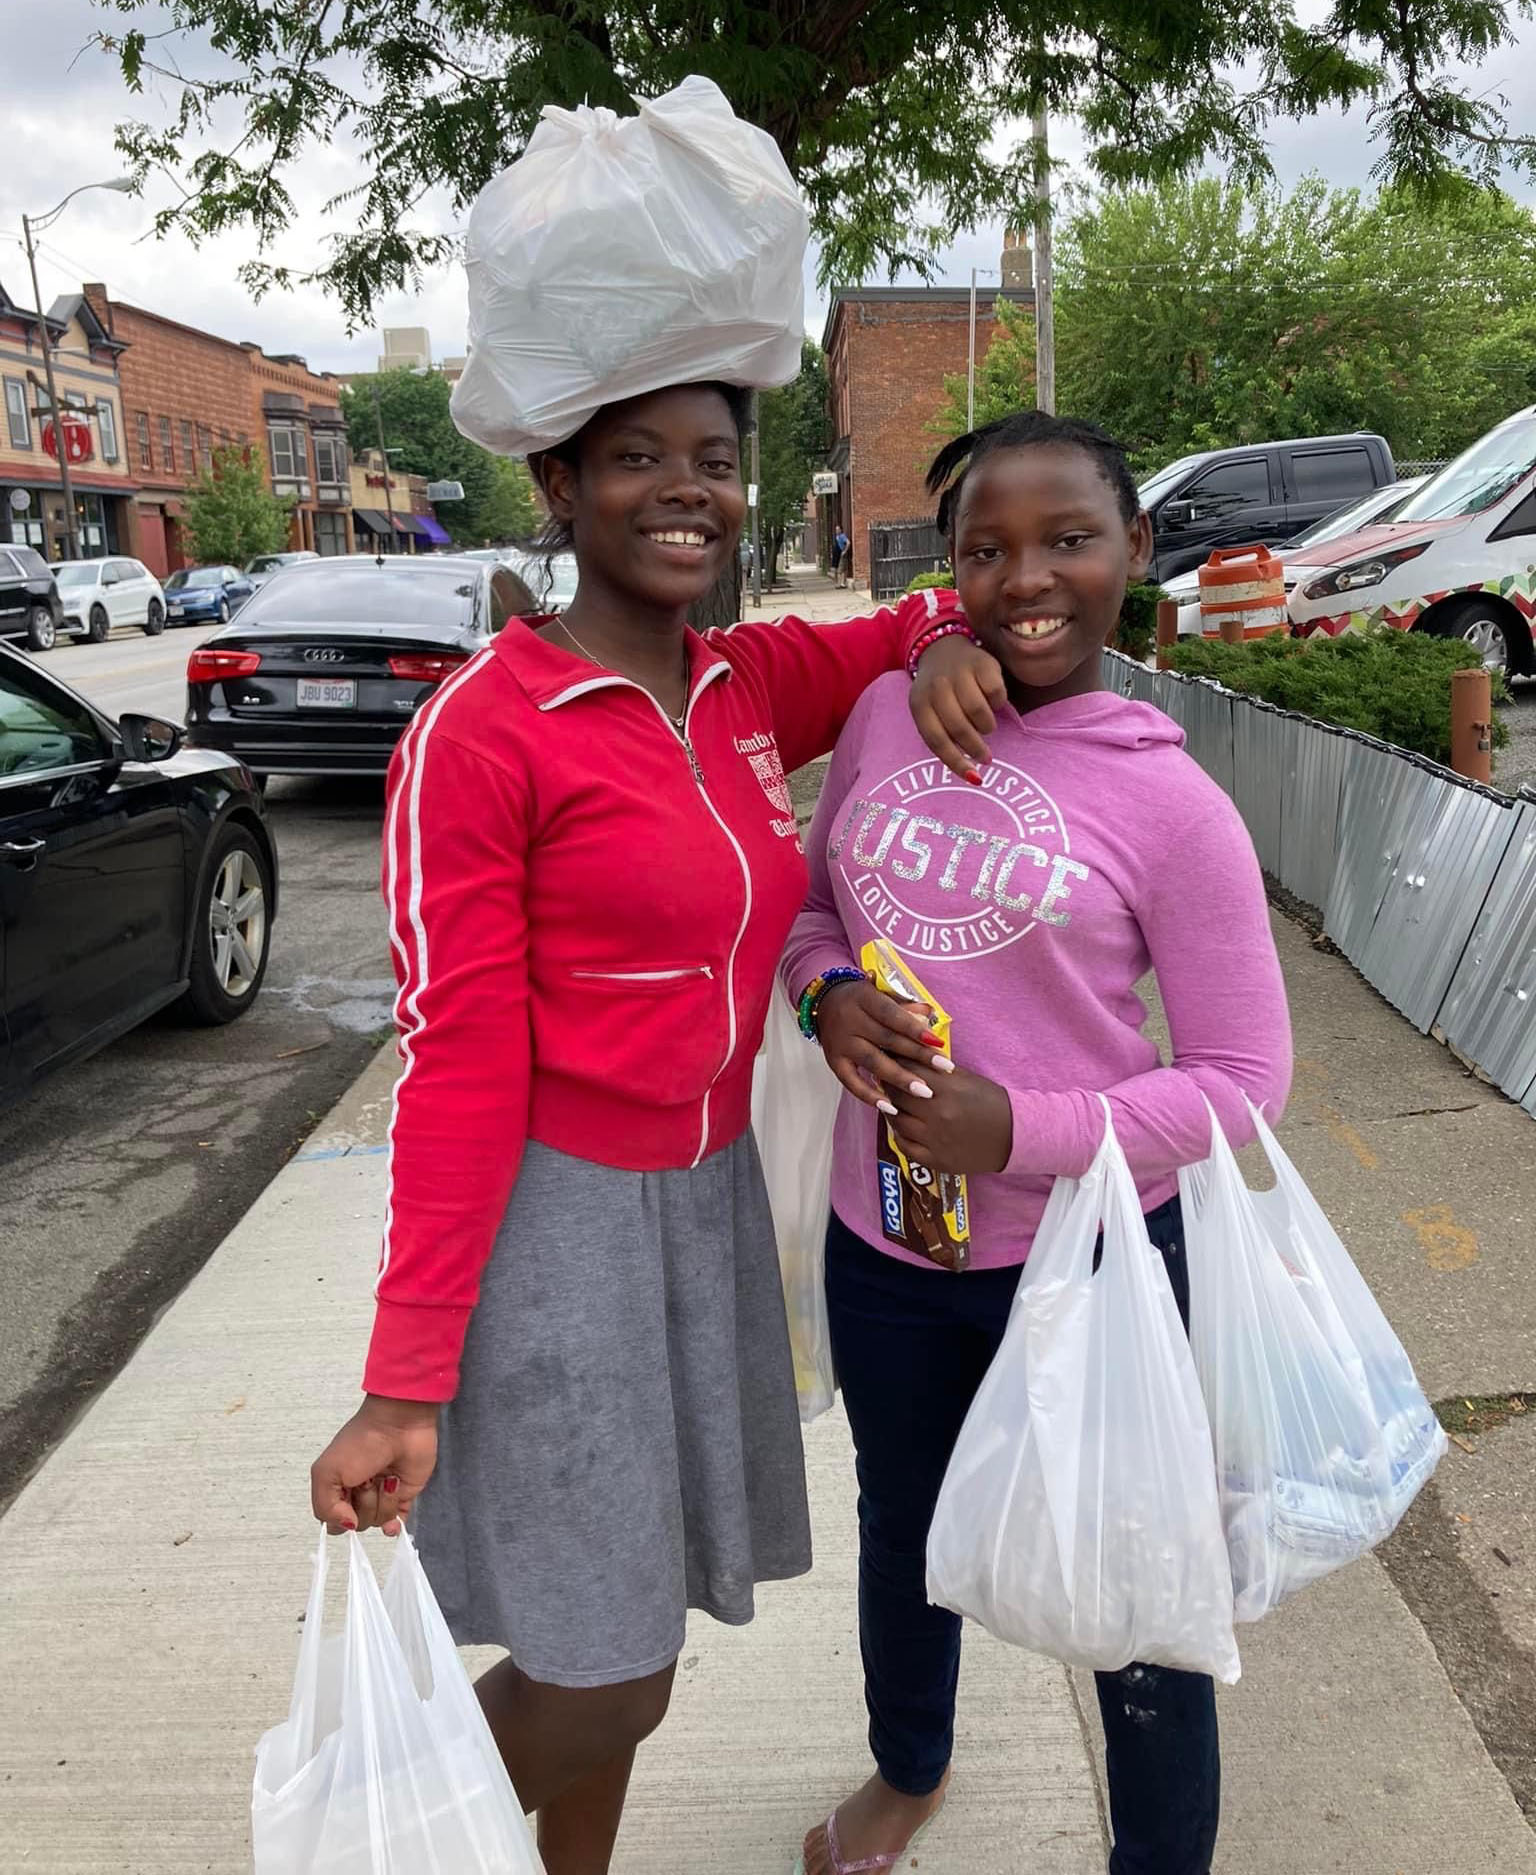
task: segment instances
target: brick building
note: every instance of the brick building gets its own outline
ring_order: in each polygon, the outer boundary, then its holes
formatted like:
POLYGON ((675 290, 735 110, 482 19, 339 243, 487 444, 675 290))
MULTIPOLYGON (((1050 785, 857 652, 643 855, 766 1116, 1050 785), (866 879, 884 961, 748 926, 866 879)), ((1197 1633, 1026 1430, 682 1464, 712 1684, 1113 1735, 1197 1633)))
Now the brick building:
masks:
MULTIPOLYGON (((922 486, 926 469, 942 439, 930 428, 945 402, 945 377, 966 372, 970 338, 970 288, 864 288, 839 291, 834 297, 823 343, 826 352, 834 443, 827 465, 839 476, 839 495, 825 501, 824 531, 828 539, 839 519, 851 537, 855 580, 868 584, 870 569, 869 529, 872 525, 931 517, 934 505, 922 486)), ((979 367, 995 330, 994 304, 998 296, 1032 309, 1035 293, 1025 284, 977 289, 975 355, 979 367)), ((1006 256, 1005 279, 1027 278, 1028 250, 1006 256)))
POLYGON ((125 450, 139 492, 130 512, 132 538, 119 543, 162 577, 191 559, 181 528, 185 491, 223 446, 257 449, 269 486, 296 502, 289 544, 326 554, 352 550, 350 481, 345 426, 337 400, 337 381, 291 356, 270 358, 257 345, 226 340, 149 310, 111 299, 104 285, 93 283, 85 287, 85 300, 119 348, 118 368, 125 419, 125 450))
POLYGON ((0 422, 0 539, 31 545, 52 562, 68 557, 68 534, 58 459, 59 437, 49 409, 42 348, 45 335, 52 354, 75 504, 78 547, 84 557, 133 551, 131 516, 136 485, 118 377, 122 348, 80 294, 62 296, 43 316, 14 302, 0 284, 0 383, 5 407, 0 422))

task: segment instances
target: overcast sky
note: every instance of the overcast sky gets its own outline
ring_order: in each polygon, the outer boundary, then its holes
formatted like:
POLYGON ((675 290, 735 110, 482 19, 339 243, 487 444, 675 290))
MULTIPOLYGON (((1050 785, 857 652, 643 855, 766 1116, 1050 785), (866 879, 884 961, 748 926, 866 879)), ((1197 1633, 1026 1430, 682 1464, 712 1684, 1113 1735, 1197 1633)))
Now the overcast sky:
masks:
MULTIPOLYGON (((337 309, 316 289, 269 295, 257 304, 239 284, 235 269, 251 250, 247 237, 229 236, 196 247, 179 235, 158 241, 150 231, 151 213, 171 196, 166 183, 149 200, 100 192, 79 197, 45 238, 38 265, 45 302, 89 279, 103 279, 114 296, 166 313, 234 340, 254 339, 271 352, 298 351, 317 369, 372 369, 379 349, 376 333, 346 334, 337 309)), ((0 37, 7 73, 3 106, 5 162, 0 168, 0 280, 15 301, 32 299, 20 237, 20 214, 43 214, 77 184, 110 178, 122 169, 113 147, 113 125, 127 117, 164 121, 169 95, 130 96, 113 60, 85 44, 94 30, 124 19, 82 0, 0 0, 0 37)), ((1283 183, 1316 168, 1336 185, 1367 184, 1376 152, 1368 138, 1363 110, 1273 127, 1271 148, 1283 183)), ((303 266, 322 250, 328 225, 321 204, 360 178, 358 162, 350 149, 306 153, 300 176, 289 179, 300 211, 274 257, 303 266)), ((378 325, 427 325, 438 356, 464 350, 463 273, 445 268, 418 298, 394 297, 378 309, 378 325)), ((1536 60, 1513 48, 1483 69, 1484 86, 1506 93, 1515 125, 1536 122, 1536 60)), ((996 268, 1000 231, 989 229, 957 240, 947 259, 946 279, 964 285, 972 267, 996 268)), ((1068 165, 1082 147, 1066 124, 1052 133, 1068 165)), ((445 199, 434 206, 439 226, 458 226, 445 199)), ((187 52, 186 70, 208 69, 212 55, 187 52)), ((819 337, 825 308, 808 305, 808 326, 819 337)), ((135 21, 153 31, 156 7, 150 4, 135 21)), ((1536 42, 1536 30, 1526 26, 1527 47, 1536 42)))

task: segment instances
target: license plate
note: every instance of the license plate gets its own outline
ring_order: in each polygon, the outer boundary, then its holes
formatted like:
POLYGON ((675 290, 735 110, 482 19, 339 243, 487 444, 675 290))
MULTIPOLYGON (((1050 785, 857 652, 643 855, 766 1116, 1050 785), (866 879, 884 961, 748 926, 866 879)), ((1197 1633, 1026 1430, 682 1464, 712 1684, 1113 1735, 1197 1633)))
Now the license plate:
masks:
POLYGON ((167 609, 169 617, 181 617, 183 614, 183 605, 177 602, 170 602, 167 609))
POLYGON ((299 678, 297 684, 297 707, 330 708, 354 708, 356 700, 356 680, 299 678))

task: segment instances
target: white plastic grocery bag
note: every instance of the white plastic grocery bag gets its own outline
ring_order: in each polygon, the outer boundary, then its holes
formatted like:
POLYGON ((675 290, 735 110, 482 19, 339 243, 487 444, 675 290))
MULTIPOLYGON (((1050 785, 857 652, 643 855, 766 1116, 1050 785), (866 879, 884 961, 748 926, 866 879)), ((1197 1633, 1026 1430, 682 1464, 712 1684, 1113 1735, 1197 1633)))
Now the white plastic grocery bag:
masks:
POLYGON ((1191 1342, 1210 1414, 1238 1620, 1258 1620, 1289 1595, 1376 1546, 1393 1530, 1445 1450, 1445 1437, 1402 1348, 1335 1233, 1257 1109, 1250 1110, 1277 1179, 1271 1191, 1249 1191, 1213 1111, 1211 1157, 1180 1174, 1191 1288, 1191 1342))
POLYGON ((1190 1351, 1161 1256, 1149 1240, 1137 1193, 1105 1104, 1106 1137, 1082 1180, 1058 1179, 1037 1232, 999 1349, 962 1428, 944 1481, 929 1534, 927 1569, 929 1600, 975 1619, 999 1638, 1081 1667, 1114 1672, 1136 1661, 1213 1674, 1229 1684, 1239 1678, 1230 1571, 1220 1518, 1210 1432, 1190 1351), (1092 1261, 1102 1222, 1104 1252, 1097 1274, 1092 1261))
POLYGON ((258 1743, 251 1818, 255 1875, 542 1875, 543 1869, 515 1793, 410 1538, 403 1534, 382 1596, 358 1535, 348 1536, 348 1606, 342 1634, 323 1635, 328 1545, 323 1535, 318 1549, 289 1716, 258 1743))
POLYGON ((773 1213, 801 1418, 807 1424, 832 1406, 835 1390, 824 1282, 825 1239, 830 1215, 830 1182, 834 1129, 841 1091, 819 1048, 807 1043, 789 1006, 776 985, 767 1019, 763 1046, 755 1062, 752 1095, 752 1123, 773 1213))
POLYGON ((735 116, 721 90, 695 75, 626 118, 604 108, 547 108, 523 155, 481 191, 468 222, 469 358, 452 398, 452 416, 463 432, 497 453, 523 455, 568 439, 604 404, 677 384, 715 380, 762 389, 789 382, 800 370, 804 334, 803 267, 809 228, 807 210, 772 137, 735 116))

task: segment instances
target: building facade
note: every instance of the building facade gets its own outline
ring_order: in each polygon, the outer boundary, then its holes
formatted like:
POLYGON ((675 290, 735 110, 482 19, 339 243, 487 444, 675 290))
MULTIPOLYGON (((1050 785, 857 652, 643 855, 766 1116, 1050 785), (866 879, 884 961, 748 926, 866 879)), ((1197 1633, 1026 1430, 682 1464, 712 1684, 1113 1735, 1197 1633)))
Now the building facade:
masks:
POLYGON ((70 555, 59 453, 65 451, 74 495, 79 552, 85 557, 133 551, 132 510, 137 488, 118 372, 123 348, 82 295, 63 296, 43 316, 14 302, 0 283, 0 387, 5 403, 0 435, 0 538, 30 545, 52 562, 70 555), (44 337, 53 354, 55 381, 63 411, 56 423, 49 407, 43 352, 44 337))
POLYGON ((392 553, 423 553, 450 544, 450 535, 437 521, 427 494, 428 478, 386 468, 383 454, 369 450, 351 469, 352 504, 358 551, 392 553))
MULTIPOLYGON (((971 344, 971 292, 964 288, 864 288, 836 293, 824 336, 834 443, 827 465, 839 476, 839 493, 824 500, 823 532, 828 539, 840 521, 851 539, 855 579, 868 580, 870 527, 931 516, 934 504, 923 487, 926 470, 942 440, 932 427, 945 403, 945 379, 966 373, 971 344)), ((1033 310, 1033 288, 1007 284, 977 289, 974 345, 978 367, 996 327, 994 304, 999 297, 1033 310)), ((1018 277, 1016 253, 1014 266, 1005 265, 1004 278, 1018 277)))
POLYGON ((84 300, 117 345, 128 461, 137 485, 130 538, 120 543, 162 578, 193 560, 183 529, 185 491, 212 464, 216 450, 232 446, 254 451, 272 492, 293 500, 290 547, 325 553, 346 553, 352 547, 349 458, 335 379, 311 372, 300 358, 269 358, 257 345, 237 343, 110 297, 103 283, 86 285, 84 300))

